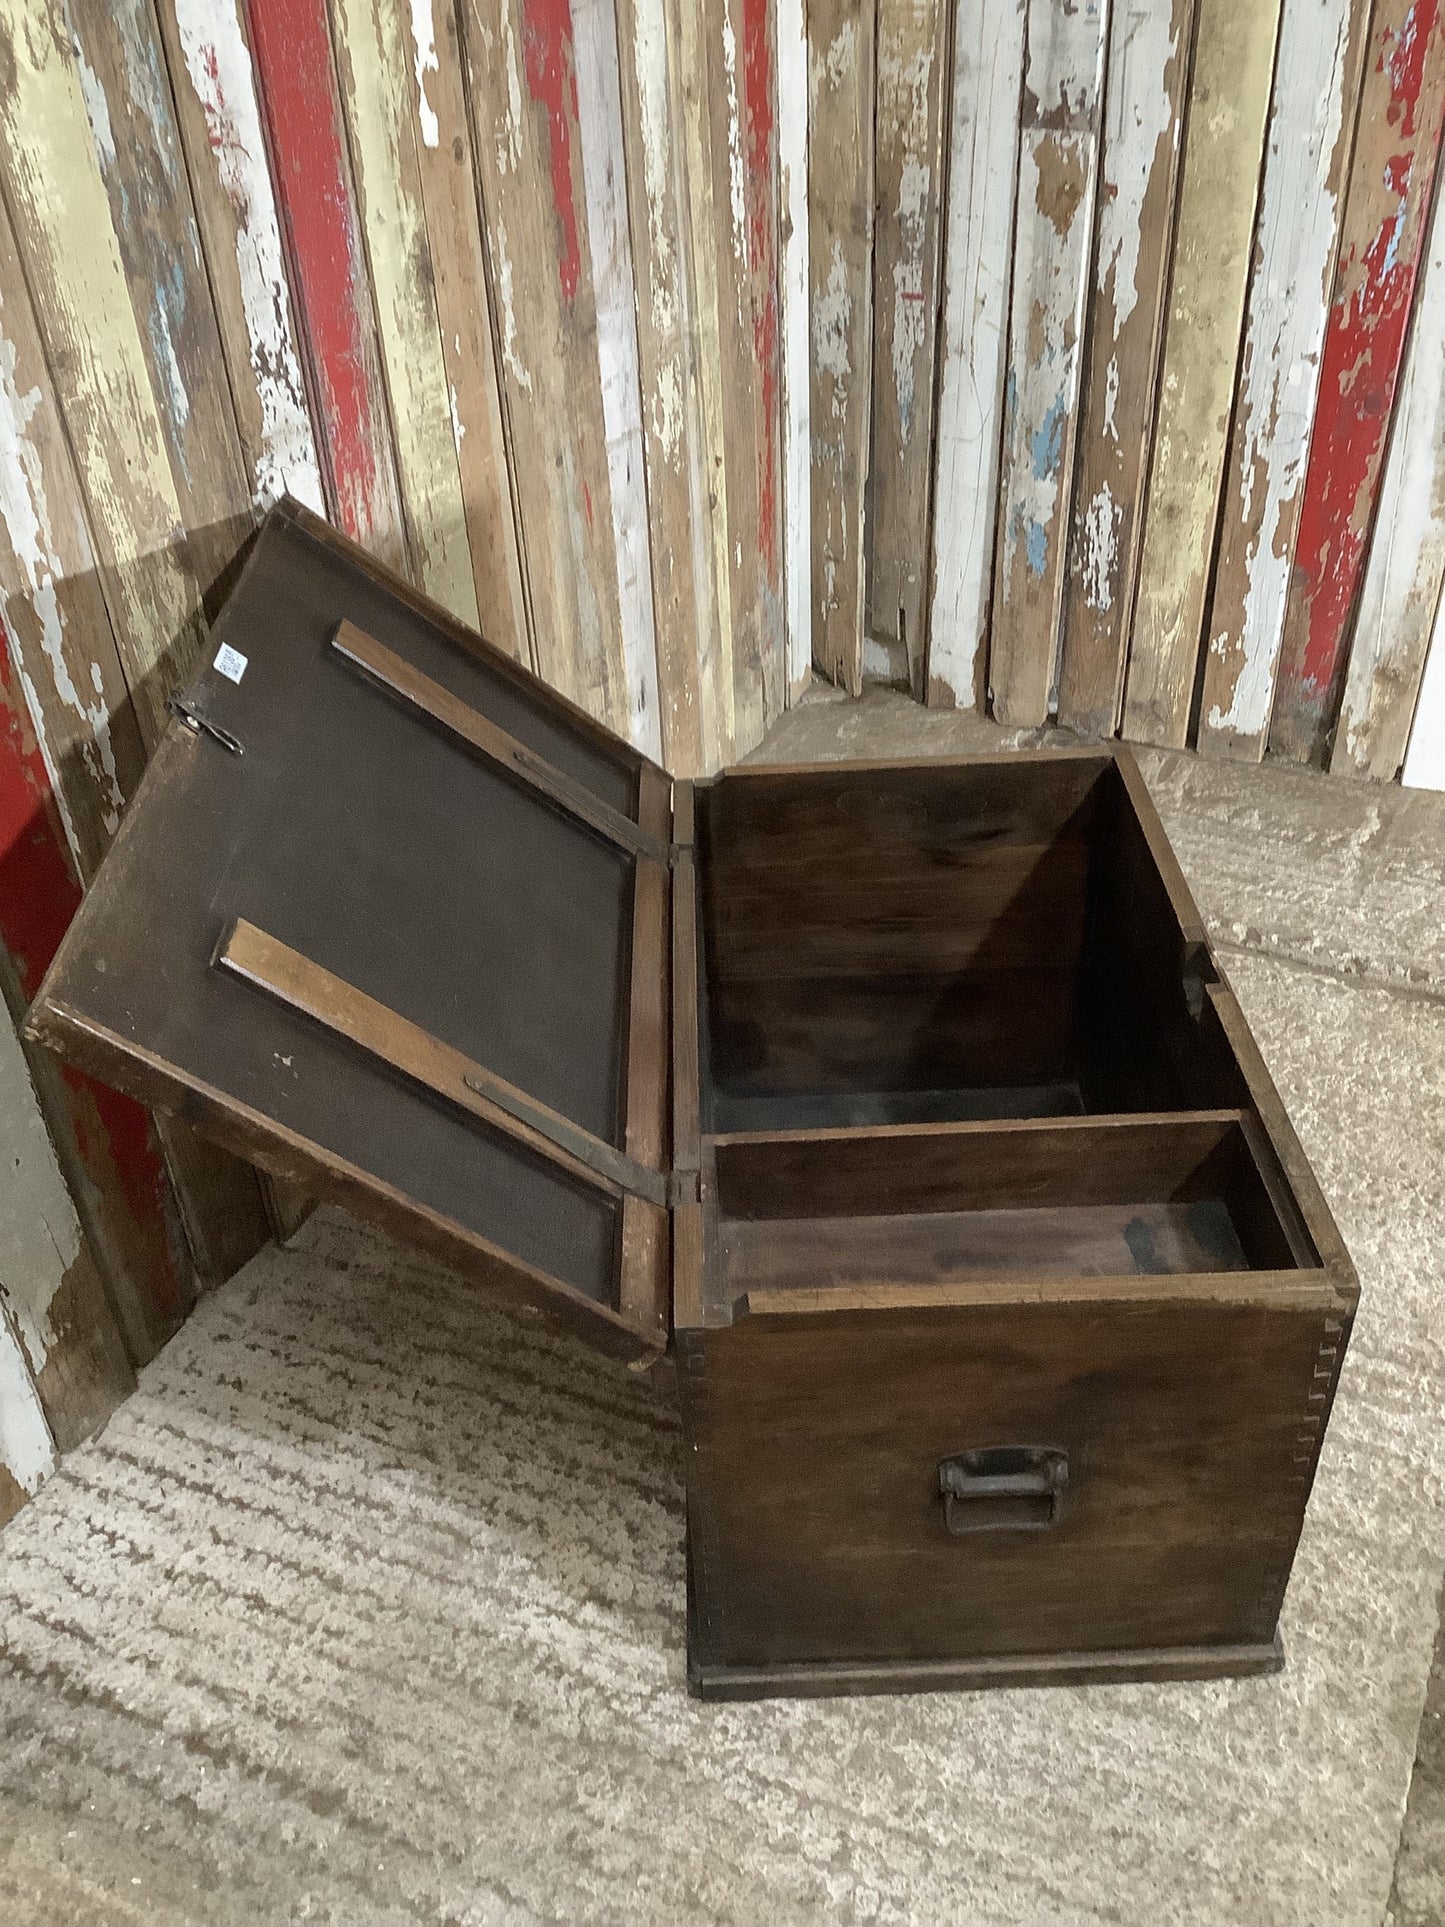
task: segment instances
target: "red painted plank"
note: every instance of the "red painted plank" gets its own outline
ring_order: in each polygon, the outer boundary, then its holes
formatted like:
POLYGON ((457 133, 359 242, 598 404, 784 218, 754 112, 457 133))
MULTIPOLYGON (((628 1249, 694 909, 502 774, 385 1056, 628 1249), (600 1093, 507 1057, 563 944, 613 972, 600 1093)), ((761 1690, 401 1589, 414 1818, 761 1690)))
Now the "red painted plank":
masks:
POLYGON ((1367 554, 1368 539, 1403 359, 1445 116, 1445 31, 1438 0, 1380 0, 1373 28, 1301 511, 1269 743, 1270 751, 1304 761, 1322 759, 1334 715, 1367 554))
MULTIPOLYGON (((572 131, 578 124, 578 107, 570 0, 524 0, 522 33, 525 71, 530 97, 544 108, 547 118, 553 205, 558 227, 558 271, 562 295, 569 304, 576 299, 581 273, 581 258, 575 194, 572 131)), ((591 517, 590 495, 586 506, 591 517)))
POLYGON ((321 428, 322 456, 332 507, 342 529, 392 566, 406 568, 405 541, 362 241, 351 183, 325 0, 249 0, 251 43, 289 260, 291 286, 321 428))
MULTIPOLYGON (((153 1123, 143 1108, 67 1066, 56 1087, 62 1093, 63 1116, 48 1106, 47 1123, 52 1132, 66 1136, 89 1193, 77 1201, 104 1266, 120 1273, 117 1296, 131 1347, 143 1363, 180 1322, 194 1298, 194 1282, 153 1123)), ((8 637, 0 627, 0 941, 25 1001, 31 1001, 82 898, 22 688, 13 668, 8 637)))

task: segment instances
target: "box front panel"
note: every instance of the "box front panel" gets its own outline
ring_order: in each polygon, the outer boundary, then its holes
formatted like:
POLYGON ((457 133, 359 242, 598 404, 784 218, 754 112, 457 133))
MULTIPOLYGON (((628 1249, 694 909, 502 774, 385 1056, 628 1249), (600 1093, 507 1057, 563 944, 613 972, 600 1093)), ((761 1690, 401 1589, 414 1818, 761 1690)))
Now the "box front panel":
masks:
POLYGON ((1204 1294, 1133 1302, 1024 1303, 805 1317, 742 1317, 729 1328, 684 1335, 681 1349, 697 1667, 756 1667, 1257 1643, 1272 1638, 1345 1333, 1343 1315, 1307 1291, 1292 1303, 1211 1302, 1204 1294), (952 1462, 960 1492, 950 1505, 939 1469, 952 1462), (1043 1464, 1050 1477, 1008 1475, 1043 1464))

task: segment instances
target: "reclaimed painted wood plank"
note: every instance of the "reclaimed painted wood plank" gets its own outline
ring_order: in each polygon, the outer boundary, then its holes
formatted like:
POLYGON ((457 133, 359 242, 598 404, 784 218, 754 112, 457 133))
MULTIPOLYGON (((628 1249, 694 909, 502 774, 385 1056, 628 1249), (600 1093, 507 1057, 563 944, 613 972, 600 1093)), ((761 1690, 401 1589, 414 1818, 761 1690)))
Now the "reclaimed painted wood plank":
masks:
POLYGON ((1222 483, 1280 12, 1279 0, 1200 0, 1174 253, 1121 734, 1132 739, 1182 747, 1189 729, 1217 511, 1222 483))
POLYGON ((777 244, 778 142, 774 81, 774 49, 768 0, 706 0, 706 5, 674 7, 683 97, 703 431, 714 511, 710 527, 720 642, 721 724, 725 759, 751 749, 786 702, 782 543, 781 404, 777 244))
POLYGON ((261 513, 286 492, 321 514, 324 494, 285 266, 280 219, 265 144, 243 0, 159 0, 158 11, 189 178, 254 506, 261 513))
POLYGON ((103 582, 136 712, 148 747, 165 728, 165 695, 194 668, 200 641, 199 595, 184 520, 83 96, 81 78, 60 0, 3 0, 0 11, 0 164, 26 283, 31 291, 68 436, 76 458, 103 582))
MULTIPOLYGON (((137 1364, 148 1361, 177 1327, 196 1296, 191 1256, 180 1228, 154 1123, 139 1106, 81 1073, 36 1059, 33 1072, 59 1159, 96 1257, 103 1268, 130 1355, 137 1364)), ((50 786, 50 776, 10 640, 0 628, 0 973, 17 1008, 32 1000, 81 899, 80 881, 50 786)), ((6 280, 7 341, 13 341, 13 284, 6 280)), ((109 773, 103 773, 99 787, 109 795, 109 773)))
POLYGON ((1019 135, 1018 103, 1025 42, 1026 0, 993 6, 988 0, 960 0, 955 22, 932 540, 932 593, 929 614, 927 700, 942 707, 982 707, 986 664, 1019 135))
POLYGON ((694 776, 714 766, 715 754, 705 732, 702 658, 716 648, 711 570, 712 552, 705 524, 706 477, 689 268, 690 237, 678 47, 670 38, 665 0, 620 0, 617 8, 621 99, 637 300, 639 376, 643 393, 648 515, 660 689, 663 761, 677 775, 694 776))
POLYGON ((734 753, 746 754, 786 704, 782 559, 781 404, 777 244, 777 138, 771 0, 708 0, 701 10, 700 33, 711 123, 712 203, 717 253, 717 312, 723 458, 728 472, 726 545, 732 630, 734 753))
POLYGON ((1196 0, 1114 0, 1110 24, 1087 358, 1082 379, 1068 570, 1065 581, 1058 701, 1058 722, 1087 735, 1111 736, 1118 722, 1136 573, 1174 220, 1184 104, 1196 0))
POLYGON ((116 831, 144 764, 144 750, 99 580, 83 503, 6 211, 0 200, 0 618, 9 632, 13 668, 24 690, 51 791, 65 826, 66 839, 83 876, 93 874, 116 831))
POLYGON ((1369 0, 1285 0, 1228 469, 1224 487, 1198 735, 1200 751, 1258 759, 1264 752, 1321 362, 1369 20, 1369 0))
POLYGON ((866 579, 864 552, 872 375, 874 195, 874 112, 876 5, 840 0, 812 0, 808 8, 809 60, 809 236, 812 319, 812 540, 815 661, 829 678, 855 695, 861 693, 866 579))
POLYGON ((782 382, 783 552, 788 700, 796 700, 810 680, 813 656, 811 552, 811 433, 808 190, 808 47, 804 0, 776 0, 779 197, 782 250, 779 279, 782 382))
POLYGON ((615 0, 571 0, 575 46, 577 108, 589 253, 597 315, 597 342, 626 689, 627 733, 634 746, 657 761, 662 754, 655 615, 652 584, 635 290, 625 186, 625 161, 615 0))
POLYGON ((688 0, 666 0, 669 43, 677 48, 681 89, 684 168, 687 185, 697 370, 707 510, 700 528, 707 540, 716 637, 716 661, 708 651, 702 658, 703 738, 724 765, 736 759, 737 732, 733 602, 734 545, 729 541, 732 509, 729 481, 728 401, 724 394, 722 286, 718 263, 731 205, 726 129, 716 152, 706 12, 688 0))
POLYGON ((293 308, 308 376, 328 504, 339 528, 404 575, 411 572, 377 337, 347 153, 325 0, 246 0, 252 58, 281 219, 293 308))
POLYGON ((993 610, 988 675, 993 714, 1001 722, 1033 727, 1047 720, 1057 658, 1077 426, 1084 312, 1093 232, 1099 118, 1108 12, 1107 0, 1082 0, 1074 9, 1059 9, 1052 0, 1030 0, 1022 110, 993 610))
POLYGON ((870 434, 866 636, 892 659, 891 681, 901 677, 920 699, 923 692, 927 550, 920 534, 927 528, 932 471, 939 262, 944 198, 943 107, 947 82, 949 7, 941 0, 878 0, 875 105, 872 418, 870 434))
POLYGON ((414 61, 409 16, 400 0, 333 0, 331 11, 341 106, 348 134, 358 218, 369 272, 403 510, 417 584, 461 621, 475 627, 478 619, 448 382, 433 284, 435 272, 426 224, 410 94, 414 61))
POLYGON ((22 1347, 0 1303, 0 1528, 14 1517, 54 1471, 57 1461, 56 1451, 22 1347))
POLYGON ((1445 29, 1436 0, 1377 0, 1371 32, 1294 558, 1268 740, 1270 752, 1301 762, 1320 761, 1327 754, 1361 582, 1423 251, 1445 112, 1445 29))
POLYGON ((618 570, 598 346, 599 316, 592 272, 572 15, 566 0, 465 0, 464 34, 480 188, 492 265, 506 402, 539 672, 547 681, 623 735, 630 731, 631 709, 621 635, 618 570))
POLYGON ((192 566, 203 598, 221 580, 254 523, 254 512, 191 193, 157 18, 151 0, 109 0, 107 5, 72 2, 68 9, 74 56, 176 493, 192 566))
MULTIPOLYGON (((0 1008, 0 1139, 6 1154, 0 1161, 0 1317, 16 1341, 57 1452, 70 1450, 97 1429, 135 1386, 134 1373, 90 1247, 63 1177, 20 1040, 0 1008)), ((0 1406, 15 1388, 0 1385, 0 1406)))
POLYGON ((526 593, 493 323, 493 306, 472 154, 459 26, 454 0, 411 0, 412 104, 423 202, 468 544, 482 631, 489 640, 518 659, 531 662, 526 593))
POLYGON ((1445 595, 1441 596, 1437 608, 1401 776, 1404 786, 1445 791, 1445 595))
POLYGON ((1404 378, 1401 384, 1352 644, 1330 770, 1393 780, 1403 763, 1445 572, 1445 215, 1437 192, 1429 247, 1419 286, 1404 378))

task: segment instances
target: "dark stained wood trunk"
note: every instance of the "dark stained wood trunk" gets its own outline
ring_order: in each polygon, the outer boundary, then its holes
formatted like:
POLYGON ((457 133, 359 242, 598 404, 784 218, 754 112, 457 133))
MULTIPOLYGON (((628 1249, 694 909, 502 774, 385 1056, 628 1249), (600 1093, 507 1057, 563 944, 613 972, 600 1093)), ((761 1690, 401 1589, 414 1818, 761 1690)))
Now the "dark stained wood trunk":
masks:
POLYGON ((679 784, 292 503, 268 520, 215 632, 218 660, 193 683, 30 1015, 30 1035, 315 1194, 339 1199, 631 1362, 676 1358, 688 1481, 690 1682, 705 1697, 1257 1672, 1279 1665, 1278 1615, 1355 1302, 1354 1274, 1127 752, 1080 750, 906 763, 750 768, 679 784))

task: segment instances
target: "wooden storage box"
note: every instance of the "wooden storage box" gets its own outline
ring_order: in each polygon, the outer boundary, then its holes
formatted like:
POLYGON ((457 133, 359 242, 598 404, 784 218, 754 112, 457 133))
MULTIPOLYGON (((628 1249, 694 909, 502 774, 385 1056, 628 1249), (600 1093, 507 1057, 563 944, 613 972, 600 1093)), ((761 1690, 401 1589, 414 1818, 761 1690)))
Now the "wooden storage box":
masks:
POLYGON ((1278 1615, 1357 1294, 1350 1263, 1218 965, 1130 756, 1113 748, 906 763, 751 768, 678 784, 289 502, 268 518, 213 635, 214 662, 190 689, 29 1017, 31 1034, 151 1105, 177 1111, 226 1145, 444 1255, 477 1280, 636 1362, 676 1359, 688 1492, 689 1680, 709 1697, 1262 1671, 1279 1664, 1278 1615))

